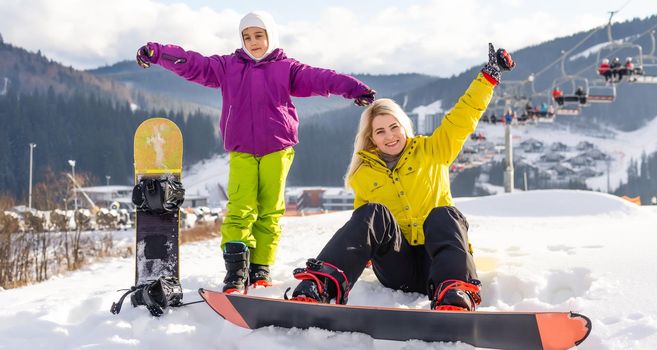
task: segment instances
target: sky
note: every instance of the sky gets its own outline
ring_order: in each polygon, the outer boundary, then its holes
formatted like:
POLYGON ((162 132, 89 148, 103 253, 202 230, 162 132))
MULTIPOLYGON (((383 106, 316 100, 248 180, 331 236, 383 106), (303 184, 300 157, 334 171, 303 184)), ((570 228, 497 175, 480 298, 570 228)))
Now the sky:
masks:
POLYGON ((416 0, 412 1, 380 0, 373 2, 339 0, 323 1, 290 0, 286 1, 230 0, 217 1, 195 0, 124 0, 102 1, 67 0, 2 0, 0 4, 0 32, 5 42, 33 51, 39 50, 50 59, 78 69, 90 69, 134 58, 137 48, 149 41, 175 44, 207 55, 231 53, 241 45, 237 31, 240 18, 249 11, 263 10, 271 13, 277 22, 281 36, 281 45, 289 56, 311 65, 349 73, 389 74, 414 72, 440 76, 454 75, 486 60, 488 41, 512 51, 552 39, 605 24, 610 10, 620 10, 614 19, 620 21, 657 14, 657 0, 540 1, 516 0, 487 1, 483 0, 416 0))
MULTIPOLYGON (((457 205, 469 221, 469 239, 474 247, 478 276, 482 283, 482 302, 479 311, 573 311, 588 316, 592 322, 592 332, 577 350, 651 350, 657 348, 657 305, 650 296, 657 286, 653 268, 656 264, 654 224, 657 220, 657 206, 637 206, 614 196, 588 191, 547 190, 512 193, 494 196, 457 199, 457 205)), ((252 331, 238 327, 224 320, 203 303, 180 308, 168 308, 164 316, 154 319, 144 307, 133 308, 127 298, 119 315, 109 314, 110 307, 134 280, 134 256, 104 259, 75 272, 61 274, 47 281, 16 289, 0 290, 0 347, 8 349, 158 349, 303 350, 307 349, 328 350, 340 349, 363 350, 474 350, 465 343, 430 343, 413 340, 402 342, 375 340, 361 333, 331 332, 316 328, 305 330, 267 327, 252 331)), ((273 287, 249 289, 249 295, 281 298, 286 288, 297 286, 292 271, 318 252, 351 215, 350 210, 323 215, 283 218, 281 240, 276 263, 272 267, 273 287)), ((199 300, 197 289, 221 290, 225 268, 219 252, 220 238, 182 245, 180 251, 180 274, 185 303, 199 300)), ((429 309, 429 300, 420 293, 404 293, 383 287, 371 269, 366 269, 349 294, 349 304, 407 308, 429 309)), ((134 243, 134 231, 113 232, 116 248, 123 250, 134 243)), ((54 233, 51 241, 58 242, 54 233)))

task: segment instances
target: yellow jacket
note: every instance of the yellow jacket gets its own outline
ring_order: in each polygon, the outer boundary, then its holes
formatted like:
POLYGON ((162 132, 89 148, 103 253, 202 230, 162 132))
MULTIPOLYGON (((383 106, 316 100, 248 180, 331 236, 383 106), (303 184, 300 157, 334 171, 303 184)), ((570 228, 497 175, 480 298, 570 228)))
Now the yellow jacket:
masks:
POLYGON ((364 162, 349 179, 350 183, 355 193, 354 207, 357 208, 367 203, 382 203, 392 212, 408 242, 412 245, 424 245, 423 223, 432 209, 439 206, 453 206, 449 178, 449 166, 456 158, 467 138, 475 129, 478 121, 489 103, 493 93, 493 85, 483 77, 480 73, 454 107, 444 118, 440 126, 429 136, 419 136, 409 139, 398 163, 394 170, 389 170, 384 162, 378 155, 376 150, 362 150, 358 154, 364 162))

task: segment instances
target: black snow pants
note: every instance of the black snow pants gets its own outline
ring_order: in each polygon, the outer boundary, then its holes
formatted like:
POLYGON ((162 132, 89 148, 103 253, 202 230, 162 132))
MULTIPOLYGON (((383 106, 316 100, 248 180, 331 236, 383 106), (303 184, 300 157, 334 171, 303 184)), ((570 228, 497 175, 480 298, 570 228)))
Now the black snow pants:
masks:
POLYGON ((432 210, 423 224, 425 239, 425 245, 411 246, 404 237, 394 217, 383 204, 370 203, 357 208, 348 222, 338 230, 316 258, 330 263, 344 271, 351 289, 365 268, 368 260, 372 260, 372 268, 379 281, 386 287, 407 292, 416 292, 426 294, 431 298, 436 287, 444 280, 453 279, 467 281, 477 278, 475 265, 469 248, 467 232, 468 228, 467 220, 459 210, 454 207, 437 207, 432 210))

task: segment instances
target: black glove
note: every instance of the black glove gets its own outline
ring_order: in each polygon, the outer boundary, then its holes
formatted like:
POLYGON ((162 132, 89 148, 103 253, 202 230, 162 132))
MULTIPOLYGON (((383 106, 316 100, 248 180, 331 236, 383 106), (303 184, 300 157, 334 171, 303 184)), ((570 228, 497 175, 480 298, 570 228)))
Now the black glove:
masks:
POLYGON ((367 106, 371 104, 374 100, 376 92, 376 91, 372 89, 368 89, 365 93, 355 98, 354 103, 359 106, 367 106))
POLYGON ((501 71, 510 71, 515 67, 515 63, 510 54, 504 49, 499 49, 495 51, 493 44, 489 42, 489 60, 487 64, 482 68, 481 72, 493 78, 498 84, 501 80, 501 71))
POLYGON ((148 43, 138 49, 136 56, 136 60, 139 66, 143 68, 149 68, 155 59, 157 47, 151 43, 148 43))

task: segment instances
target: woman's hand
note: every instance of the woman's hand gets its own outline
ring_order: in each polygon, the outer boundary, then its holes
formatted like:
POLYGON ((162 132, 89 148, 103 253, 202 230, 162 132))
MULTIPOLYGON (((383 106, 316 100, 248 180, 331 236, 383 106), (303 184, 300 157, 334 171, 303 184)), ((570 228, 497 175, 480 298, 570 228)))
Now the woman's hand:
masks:
POLYGON ((487 64, 483 67, 481 71, 486 75, 491 78, 498 84, 501 80, 501 71, 508 71, 512 70, 516 66, 515 62, 511 56, 506 50, 501 48, 496 51, 492 43, 489 43, 489 60, 487 64))

